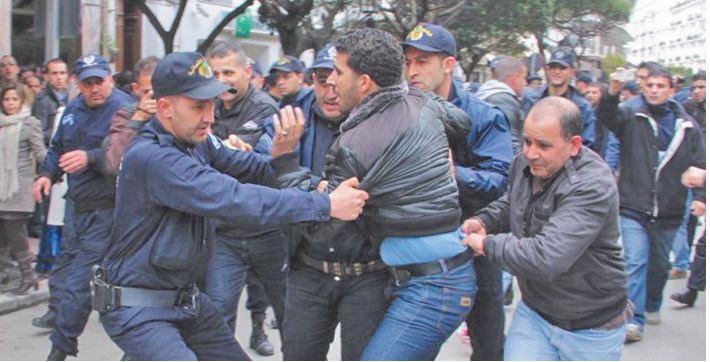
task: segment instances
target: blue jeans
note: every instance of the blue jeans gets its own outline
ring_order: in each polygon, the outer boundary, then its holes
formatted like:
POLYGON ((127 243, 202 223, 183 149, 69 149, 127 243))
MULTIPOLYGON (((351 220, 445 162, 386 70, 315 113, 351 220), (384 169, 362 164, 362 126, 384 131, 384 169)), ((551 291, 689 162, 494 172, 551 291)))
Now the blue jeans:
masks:
POLYGON ((382 322, 362 354, 361 360, 433 360, 444 342, 466 318, 470 311, 476 294, 476 278, 472 260, 453 269, 437 274, 413 277, 396 288, 393 292, 393 299, 382 322))
POLYGON ((74 214, 75 241, 67 241, 69 245, 75 245, 75 252, 67 268, 57 310, 57 321, 53 332, 50 337, 52 343, 64 352, 70 355, 76 355, 78 351, 78 339, 85 327, 91 312, 90 272, 93 265, 100 264, 108 248, 110 240, 110 234, 113 218, 113 207, 74 214))
POLYGON ((689 230, 688 225, 689 219, 691 215, 690 210, 692 202, 692 191, 689 190, 685 206, 685 211, 682 222, 674 238, 672 251, 674 256, 673 267, 675 269, 683 271, 687 271, 690 262, 689 261, 690 248, 688 240, 688 234, 693 232, 696 230, 689 230))
POLYGON ((287 248, 285 239, 281 231, 274 231, 256 237, 239 239, 218 235, 215 244, 213 254, 208 267, 205 292, 214 302, 229 327, 234 331, 237 313, 238 302, 249 271, 253 272, 255 276, 263 285, 267 296, 273 308, 279 327, 283 321, 284 309, 287 248))
POLYGON ((548 360, 552 361, 561 360, 621 360, 625 336, 625 326, 610 330, 594 328, 570 331, 552 325, 521 301, 517 306, 506 339, 504 353, 504 360, 548 360))
POLYGON ((124 307, 101 314, 100 320, 109 337, 121 348, 131 360, 250 360, 236 340, 233 333, 225 323, 216 307, 206 295, 199 293, 197 297, 197 307, 193 309, 188 307, 158 308, 136 307, 124 307))
POLYGON ((645 311, 656 312, 660 309, 663 292, 671 266, 669 255, 674 237, 680 223, 680 219, 660 219, 645 225, 634 219, 622 216, 620 218, 626 268, 628 276, 628 298, 635 304, 634 317, 628 322, 643 327, 645 323, 645 311))

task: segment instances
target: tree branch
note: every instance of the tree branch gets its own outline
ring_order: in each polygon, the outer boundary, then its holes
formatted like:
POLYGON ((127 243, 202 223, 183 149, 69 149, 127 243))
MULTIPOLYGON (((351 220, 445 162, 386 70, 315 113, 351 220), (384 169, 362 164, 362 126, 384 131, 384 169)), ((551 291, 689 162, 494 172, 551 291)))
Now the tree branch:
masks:
POLYGON ((226 15, 224 19, 215 27, 203 43, 198 47, 197 51, 203 54, 205 54, 207 50, 211 45, 219 34, 228 23, 238 16, 244 13, 248 7, 253 4, 254 0, 246 0, 246 1, 226 15))

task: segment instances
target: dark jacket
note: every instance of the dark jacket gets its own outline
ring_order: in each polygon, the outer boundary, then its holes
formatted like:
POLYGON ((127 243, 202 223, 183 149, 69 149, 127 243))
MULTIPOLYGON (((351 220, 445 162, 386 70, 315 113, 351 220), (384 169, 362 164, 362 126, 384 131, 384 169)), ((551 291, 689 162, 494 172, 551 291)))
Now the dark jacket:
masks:
POLYGON ((34 101, 32 107, 32 115, 41 121, 45 145, 49 145, 54 128, 54 121, 58 108, 67 104, 58 99, 56 95, 48 84, 39 94, 34 101))
MULTIPOLYGON (((357 262, 368 262, 379 258, 378 248, 371 241, 364 230, 362 221, 353 221, 346 223, 342 223, 342 228, 332 237, 319 239, 313 238, 309 240, 299 237, 291 240, 290 255, 294 256, 299 252, 303 252, 316 259, 329 261, 350 263, 357 262)), ((306 95, 293 105, 303 110, 305 121, 304 131, 300 142, 295 151, 300 166, 306 168, 312 172, 311 183, 315 186, 324 176, 324 165, 330 145, 340 133, 338 124, 318 116, 315 94, 310 90, 306 95), (325 142, 328 137, 330 142, 325 142), (325 138, 317 142, 317 139, 325 138)), ((265 122, 266 132, 255 149, 256 152, 270 152, 271 143, 274 133, 273 124, 271 120, 265 122)))
POLYGON ((516 155, 522 151, 523 138, 522 133, 524 120, 522 112, 522 105, 515 93, 507 84, 495 80, 491 80, 482 84, 476 94, 480 99, 489 103, 499 108, 504 113, 509 125, 512 140, 513 152, 516 155))
POLYGON ((112 116, 109 132, 109 134, 104 141, 105 159, 105 165, 106 173, 114 177, 118 175, 121 160, 126 149, 134 137, 148 121, 131 120, 131 116, 135 113, 136 107, 134 104, 133 106, 121 108, 112 116))
POLYGON ((217 100, 215 107, 215 113, 214 134, 221 139, 225 139, 231 134, 237 135, 244 141, 254 147, 264 131, 263 122, 277 112, 276 104, 268 94, 249 85, 246 94, 230 109, 224 109, 223 101, 217 100))
POLYGON ((489 235, 484 241, 484 254, 518 278, 523 301, 553 324, 560 326, 567 322, 574 322, 587 328, 598 327, 621 314, 626 304, 626 274, 622 249, 619 240, 618 196, 615 181, 604 161, 588 148, 582 147, 578 156, 567 161, 559 173, 545 184, 540 192, 533 194, 531 173, 523 155, 516 156, 511 167, 510 182, 504 196, 489 205, 479 214, 489 235))
POLYGON ((114 178, 106 176, 103 142, 108 133, 112 116, 118 109, 129 106, 133 103, 133 99, 124 92, 114 88, 104 104, 94 108, 88 107, 84 101, 84 96, 80 95, 71 101, 63 113, 61 120, 40 170, 40 176, 46 176, 54 183, 58 182, 65 172, 58 165, 61 155, 76 150, 86 151, 88 156, 88 165, 86 169, 68 175, 68 184, 67 197, 74 201, 76 210, 80 212, 113 206, 114 194, 114 178))
MULTIPOLYGON (((369 199, 366 204, 362 216, 366 230, 378 241, 387 236, 421 236, 451 231, 458 228, 461 211, 459 207, 457 187, 449 171, 447 134, 453 143, 457 143, 470 132, 470 121, 464 113, 449 103, 434 99, 420 91, 402 84, 384 88, 370 95, 356 106, 341 126, 341 135, 334 143, 327 156, 326 175, 330 191, 347 178, 358 177, 360 188, 369 192, 369 199)), ((289 163, 276 162, 275 166, 282 179, 288 180, 289 173, 297 174, 296 157, 289 163)), ((321 232, 333 236, 343 223, 331 222, 307 230, 311 235, 321 232)), ((295 182, 311 181, 309 177, 295 177, 295 182)))
MULTIPOLYGON (((602 99, 598 108, 600 119, 619 138, 621 153, 621 167, 619 181, 620 207, 647 217, 666 217, 679 218, 684 215, 687 189, 680 181, 680 176, 688 167, 693 166, 705 169, 705 155, 704 136, 696 122, 689 117, 680 104, 674 101, 668 102, 676 118, 674 133, 664 157, 660 160, 657 135, 659 125, 650 115, 647 104, 641 95, 626 101, 620 107, 618 96, 605 95, 602 99)), ((695 188, 693 192, 693 199, 705 202, 705 188, 695 188)), ((622 210, 622 214, 629 216, 626 211, 622 210)))
POLYGON ((110 248, 104 263, 107 270, 107 281, 113 284, 154 289, 176 289, 197 281, 204 270, 212 236, 211 219, 219 219, 239 225, 253 225, 264 228, 271 228, 287 223, 329 220, 329 200, 326 194, 303 192, 297 189, 279 190, 245 183, 270 183, 273 179, 268 157, 257 154, 229 150, 214 136, 195 146, 187 146, 174 139, 160 124, 158 120, 154 119, 143 128, 126 152, 117 182, 116 203, 110 248))
POLYGON ((702 130, 703 134, 706 132, 706 102, 698 102, 692 99, 688 100, 683 105, 686 111, 690 116, 694 118, 697 123, 698 123, 702 130))
POLYGON ((460 203, 464 218, 469 217, 486 205, 501 196, 505 191, 508 179, 508 170, 513 157, 510 129, 503 113, 496 108, 482 101, 471 93, 463 90, 458 82, 453 82, 449 98, 450 102, 467 113, 471 123, 471 130, 466 138, 466 142, 455 148, 456 178, 459 188, 460 203))
MULTIPOLYGON (((580 110, 583 122, 582 138, 584 145, 593 149, 598 153, 602 153, 597 148, 595 144, 595 124, 597 121, 597 117, 592 107, 585 97, 578 92, 573 86, 569 85, 564 97, 575 103, 580 110)), ((548 86, 544 85, 533 91, 524 93, 522 104, 523 110, 523 120, 526 119, 531 109, 536 102, 545 97, 549 96, 548 86)))

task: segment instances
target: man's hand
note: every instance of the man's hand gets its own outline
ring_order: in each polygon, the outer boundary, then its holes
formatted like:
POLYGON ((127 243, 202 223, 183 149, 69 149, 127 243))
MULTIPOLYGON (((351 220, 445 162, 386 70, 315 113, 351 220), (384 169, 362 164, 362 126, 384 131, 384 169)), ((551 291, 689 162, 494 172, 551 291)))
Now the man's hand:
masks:
POLYGON ((42 195, 49 196, 49 192, 51 187, 51 181, 49 178, 42 176, 35 181, 33 185, 33 194, 34 200, 38 203, 42 203, 42 195))
POLYGON ((327 190, 328 184, 327 180, 321 180, 317 185, 316 190, 319 192, 324 192, 327 190))
POLYGON ((485 255, 484 252, 483 241, 487 236, 477 233, 471 233, 466 235, 462 241, 462 243, 468 245, 474 252, 475 256, 485 255))
POLYGON ((704 202, 695 200, 691 202, 691 212, 693 216, 700 217, 704 215, 705 213, 706 206, 704 202))
POLYGON ((157 101, 153 97, 153 92, 154 91, 150 90, 141 97, 136 109, 134 113, 131 118, 132 120, 141 121, 146 121, 150 119, 157 111, 157 101))
POLYGON ((234 150, 238 150, 246 152, 251 152, 254 148, 249 144, 240 139, 237 135, 230 134, 227 139, 221 140, 226 147, 234 150))
POLYGON ((73 173, 81 171, 85 169, 88 165, 88 155, 86 151, 80 150, 76 150, 63 154, 59 159, 59 166, 64 172, 69 173, 73 173))
POLYGON ((289 105, 280 110, 280 117, 274 114, 273 121, 274 131, 274 136, 271 153, 272 157, 275 158, 284 154, 293 152, 298 144, 303 131, 305 122, 302 110, 299 108, 293 108, 289 105))
POLYGON ((461 227, 463 233, 467 235, 470 234, 476 234, 481 235, 485 237, 487 235, 487 231, 484 225, 479 218, 476 217, 465 220, 461 227))
POLYGON ((353 177, 342 182, 334 191, 329 194, 331 208, 330 213, 330 217, 346 221, 355 220, 362 213, 365 202, 370 196, 364 191, 356 189, 359 183, 358 178, 353 177))
POLYGON ((681 179, 682 184, 689 188, 693 188, 702 187, 705 185, 706 177, 706 171, 697 167, 691 166, 682 174, 681 179))

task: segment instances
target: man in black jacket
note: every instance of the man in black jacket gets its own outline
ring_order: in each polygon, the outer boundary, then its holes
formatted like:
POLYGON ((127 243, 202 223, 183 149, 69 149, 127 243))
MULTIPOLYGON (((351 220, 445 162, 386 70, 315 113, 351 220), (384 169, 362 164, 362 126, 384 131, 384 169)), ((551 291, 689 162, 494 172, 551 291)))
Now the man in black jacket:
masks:
POLYGON ((623 348, 626 298, 626 278, 621 247, 618 242, 618 198, 614 179, 601 158, 582 144, 582 125, 580 112, 573 102, 560 97, 546 97, 533 106, 525 122, 523 134, 525 142, 522 153, 515 158, 511 167, 510 180, 506 194, 486 207, 476 216, 464 222, 462 228, 468 235, 464 241, 478 254, 500 265, 518 278, 522 296, 509 329, 504 350, 505 360, 620 360, 623 348))
MULTIPOLYGON (((361 356, 361 360, 414 360, 433 359, 444 341, 450 336, 470 311, 476 289, 471 253, 460 244, 458 192, 455 181, 450 173, 448 135, 455 143, 470 132, 470 119, 454 106, 406 85, 402 80, 404 58, 401 46, 392 36, 379 30, 365 28, 350 31, 336 41, 335 71, 327 78, 328 84, 334 85, 341 102, 339 109, 350 116, 340 125, 341 135, 332 144, 325 169, 326 189, 331 190, 345 179, 355 176, 362 180, 358 187, 369 192, 372 207, 364 209, 362 216, 364 230, 379 247, 382 260, 392 268, 396 283, 392 301, 383 320, 361 356)), ((340 222, 331 222, 303 229, 304 236, 310 240, 325 240, 348 225, 340 222)), ((293 157, 288 164, 280 162, 273 164, 284 181, 292 172, 294 184, 308 184, 311 175, 299 175, 297 160, 293 157)), ((291 125, 293 117, 288 106, 282 113, 282 120, 291 125)))
MULTIPOLYGON (((640 341, 648 317, 649 324, 660 324, 659 312, 663 291, 671 268, 669 254, 675 234, 684 216, 687 189, 681 182, 680 175, 691 166, 705 170, 705 150, 702 133, 696 122, 689 117, 680 104, 672 100, 672 77, 666 70, 658 68, 650 70, 644 80, 643 95, 632 98, 619 106, 618 92, 621 87, 620 82, 612 82, 608 96, 603 97, 598 108, 599 118, 620 140, 621 166, 619 182, 621 229, 624 246, 627 272, 629 276, 628 289, 629 298, 635 305, 634 317, 627 326, 627 341, 640 341)), ((703 188, 693 188, 692 210, 693 215, 703 215, 705 207, 705 192, 703 188)))

